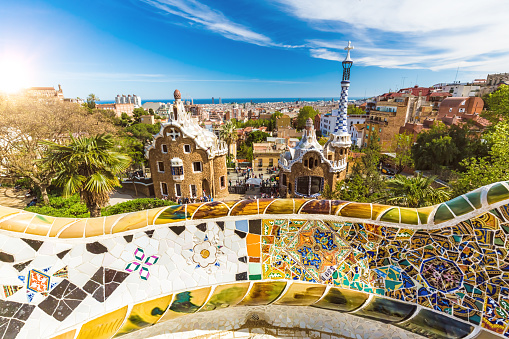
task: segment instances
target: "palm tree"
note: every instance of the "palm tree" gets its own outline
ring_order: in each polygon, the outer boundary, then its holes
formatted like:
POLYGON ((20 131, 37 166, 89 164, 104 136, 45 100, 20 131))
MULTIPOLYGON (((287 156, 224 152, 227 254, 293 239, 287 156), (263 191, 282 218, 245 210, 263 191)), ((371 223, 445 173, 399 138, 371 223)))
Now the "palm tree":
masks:
POLYGON ((62 145, 52 142, 43 142, 48 148, 46 155, 41 161, 56 170, 55 183, 63 188, 64 198, 79 191, 81 199, 86 205, 92 217, 100 217, 102 208, 109 200, 109 193, 116 187, 121 186, 116 175, 125 171, 131 163, 131 157, 113 150, 114 144, 112 136, 102 134, 97 136, 87 137, 72 137, 68 145, 62 145))
POLYGON ((387 184, 388 188, 387 195, 382 200, 387 203, 393 203, 400 206, 407 207, 420 207, 434 205, 449 200, 451 197, 451 193, 449 189, 443 188, 435 188, 430 185, 436 180, 436 176, 424 177, 420 172, 417 176, 411 177, 406 177, 400 174, 396 175, 394 179, 389 180, 387 184))
POLYGON ((225 123, 225 124, 221 126, 220 134, 220 138, 226 142, 228 146, 228 161, 230 161, 230 145, 236 141, 237 139, 237 134, 236 125, 230 120, 225 123))

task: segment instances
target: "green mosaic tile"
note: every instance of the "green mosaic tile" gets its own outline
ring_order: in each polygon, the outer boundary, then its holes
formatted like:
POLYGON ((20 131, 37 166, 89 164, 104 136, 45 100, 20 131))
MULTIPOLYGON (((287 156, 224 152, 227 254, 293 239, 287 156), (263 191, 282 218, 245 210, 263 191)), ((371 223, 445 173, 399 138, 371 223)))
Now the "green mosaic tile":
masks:
POLYGON ((491 204, 507 199, 509 199, 509 190, 501 183, 497 183, 490 188, 487 194, 487 200, 489 204, 491 204))
POLYGON ((482 207, 481 198, 481 191, 476 191, 478 192, 472 192, 465 194, 465 195, 475 208, 480 208, 482 207))
POLYGON ((401 223, 417 225, 418 223, 418 214, 416 210, 414 209, 404 208, 400 208, 401 219, 401 223))
POLYGON ((400 216, 399 209, 395 207, 396 208, 393 208, 384 213, 380 219, 380 221, 384 221, 388 222, 399 223, 400 221, 400 216))
POLYGON ((459 196, 447 202, 446 203, 455 215, 458 216, 465 214, 474 210, 470 204, 461 196, 459 196))
POLYGON ((437 224, 453 219, 454 217, 445 204, 441 204, 438 208, 436 212, 434 221, 436 225, 437 224))

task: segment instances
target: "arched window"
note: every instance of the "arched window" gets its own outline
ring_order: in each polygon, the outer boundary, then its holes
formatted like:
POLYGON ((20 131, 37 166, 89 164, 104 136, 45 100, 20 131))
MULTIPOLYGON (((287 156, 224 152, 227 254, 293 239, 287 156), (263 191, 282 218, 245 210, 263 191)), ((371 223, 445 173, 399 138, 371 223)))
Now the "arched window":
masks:
POLYGON ((313 158, 310 158, 309 161, 309 169, 313 169, 314 165, 314 161, 313 158))
POLYGON ((308 165, 308 160, 306 160, 308 159, 304 160, 304 167, 307 167, 308 165))
POLYGON ((315 164, 315 167, 319 166, 318 165, 318 159, 316 159, 314 160, 315 164))
POLYGON ((296 191, 297 195, 302 196, 308 197, 317 194, 321 192, 323 188, 323 178, 315 176, 304 176, 297 179, 297 184, 296 191))

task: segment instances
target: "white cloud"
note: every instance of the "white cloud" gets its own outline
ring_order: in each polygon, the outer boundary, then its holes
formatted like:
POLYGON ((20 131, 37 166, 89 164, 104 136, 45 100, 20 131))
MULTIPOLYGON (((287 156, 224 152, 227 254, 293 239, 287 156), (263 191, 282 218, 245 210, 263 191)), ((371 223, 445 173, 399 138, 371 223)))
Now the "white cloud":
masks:
MULTIPOLYGON (((316 31, 339 32, 353 40, 356 50, 352 56, 357 64, 394 68, 424 68, 434 70, 453 69, 459 66, 466 70, 487 71, 506 71, 509 58, 509 21, 505 18, 509 12, 509 1, 486 0, 481 3, 477 0, 447 1, 430 0, 426 2, 414 0, 313 0, 278 0, 283 10, 296 17, 309 23, 316 31)), ((336 50, 340 49, 345 43, 315 40, 309 40, 311 56, 330 60, 342 60, 336 50)))
POLYGON ((140 0, 158 9, 164 14, 170 14, 179 16, 189 21, 200 25, 213 32, 218 33, 229 39, 246 42, 262 46, 268 46, 291 47, 276 44, 267 36, 257 33, 242 25, 233 22, 227 18, 224 14, 205 5, 195 0, 140 0))

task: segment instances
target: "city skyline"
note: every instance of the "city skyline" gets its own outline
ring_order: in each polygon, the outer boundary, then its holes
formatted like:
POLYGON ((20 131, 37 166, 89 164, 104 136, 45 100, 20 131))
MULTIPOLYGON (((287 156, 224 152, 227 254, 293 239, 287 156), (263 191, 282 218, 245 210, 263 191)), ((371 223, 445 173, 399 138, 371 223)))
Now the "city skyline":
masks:
POLYGON ((508 39, 504 34, 506 24, 502 17, 509 4, 487 1, 480 8, 475 1, 462 1, 460 6, 454 3, 440 3, 439 11, 432 0, 425 6, 413 0, 402 4, 391 1, 379 2, 364 0, 354 2, 285 0, 251 2, 242 0, 233 3, 226 1, 169 0, 91 1, 84 5, 72 2, 23 0, 3 5, 0 12, 0 66, 3 76, 0 89, 9 90, 24 86, 62 86, 66 97, 85 97, 92 92, 103 100, 113 100, 117 94, 136 94, 144 98, 168 98, 176 87, 182 91, 183 98, 338 97, 340 93, 341 63, 346 54, 343 49, 349 39, 354 44, 351 97, 371 96, 413 85, 430 86, 438 82, 470 81, 476 78, 486 78, 487 73, 506 72, 508 39))

